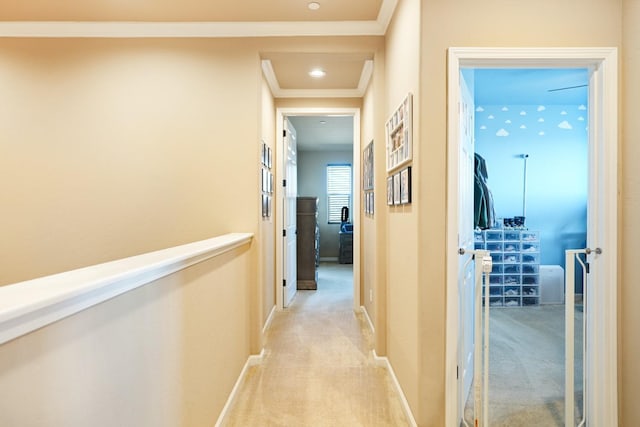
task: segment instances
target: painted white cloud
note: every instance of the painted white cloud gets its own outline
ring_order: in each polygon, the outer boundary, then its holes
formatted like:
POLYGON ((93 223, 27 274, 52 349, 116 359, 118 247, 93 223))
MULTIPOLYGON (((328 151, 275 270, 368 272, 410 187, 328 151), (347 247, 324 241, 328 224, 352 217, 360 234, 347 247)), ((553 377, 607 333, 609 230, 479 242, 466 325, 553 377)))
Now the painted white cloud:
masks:
POLYGON ((501 137, 505 137, 509 136, 509 132, 502 128, 496 134, 496 136, 501 137))
POLYGON ((491 120, 495 118, 493 115, 489 115, 488 118, 488 119, 492 119, 491 120))
POLYGON ((488 128, 484 125, 481 125, 480 128, 481 130, 485 130, 488 128))
POLYGON ((587 109, 585 105, 580 105, 578 108, 578 110, 582 110, 583 111, 587 109))
POLYGON ((511 120, 506 120, 505 123, 507 124, 511 124, 512 123, 511 120))
POLYGON ((527 128, 526 125, 524 125, 524 124, 520 126, 520 129, 526 129, 527 128))
POLYGON ((544 136, 545 134, 545 132, 543 131, 541 131, 537 134, 540 136, 544 136))
POLYGON ((527 115, 526 110, 525 112, 524 110, 520 112, 521 117, 522 116, 526 116, 527 115))
POLYGON ((567 115, 568 113, 567 112, 563 110, 560 114, 563 115, 567 115))
POLYGON ((564 121, 557 125, 561 129, 569 130, 573 129, 571 125, 568 121, 564 121))
POLYGON ((539 117, 538 122, 543 123, 545 121, 544 118, 540 118, 539 117))
POLYGON ((585 120, 584 117, 581 116, 576 120, 580 121, 584 121, 585 120))
POLYGON ((546 107, 542 105, 540 105, 537 109, 538 113, 539 112, 546 110, 546 107))
POLYGON ((476 108, 476 112, 483 112, 485 111, 483 107, 479 106, 476 108))
POLYGON ((506 107, 504 107, 500 110, 505 112, 510 110, 509 109, 509 108, 505 106, 506 107))

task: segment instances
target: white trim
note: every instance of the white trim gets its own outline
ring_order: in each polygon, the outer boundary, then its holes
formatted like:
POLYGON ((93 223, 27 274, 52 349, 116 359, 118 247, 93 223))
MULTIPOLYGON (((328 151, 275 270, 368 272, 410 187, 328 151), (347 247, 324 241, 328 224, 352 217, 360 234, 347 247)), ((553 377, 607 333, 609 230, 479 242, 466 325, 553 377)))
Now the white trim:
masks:
POLYGON ((360 306, 361 311, 365 317, 372 333, 375 334, 375 328, 371 319, 365 306, 360 306))
POLYGON ((373 60, 366 60, 364 64, 359 82, 358 86, 357 91, 361 94, 360 97, 364 96, 365 93, 370 81, 371 77, 373 73, 373 64, 374 66, 373 60))
POLYGON ((401 405, 411 427, 417 427, 417 424, 412 412, 409 404, 403 391, 398 379, 388 358, 384 357, 377 356, 375 350, 372 350, 374 361, 376 365, 386 368, 392 380, 395 389, 401 401, 401 405))
POLYGON ((386 32, 390 23, 396 8, 398 0, 383 0, 379 13, 377 20, 378 24, 382 27, 382 34, 386 34, 386 32))
POLYGON ((33 37, 44 38, 55 37, 74 38, 78 37, 101 38, 206 38, 249 37, 321 36, 381 36, 385 34, 396 7, 398 0, 383 0, 376 20, 348 21, 302 21, 242 22, 154 22, 98 21, 8 21, 0 22, 0 37, 33 37))
POLYGON ((598 301, 588 312, 593 333, 589 336, 587 352, 593 355, 587 367, 587 385, 588 421, 590 425, 618 425, 617 390, 617 251, 617 90, 617 48, 450 48, 448 59, 448 127, 447 133, 448 155, 447 200, 447 292, 445 386, 445 411, 446 427, 457 427, 457 382, 455 372, 457 364, 458 299, 457 284, 458 171, 459 129, 458 111, 459 93, 459 74, 461 66, 476 67, 585 67, 593 70, 590 93, 590 191, 603 195, 607 200, 592 199, 589 208, 589 246, 603 248, 603 254, 593 259, 600 262, 599 268, 594 268, 591 280, 606 285, 592 290, 596 296, 588 296, 589 301, 598 301))
MULTIPOLYGON (((353 130, 353 180, 354 192, 359 191, 361 178, 360 167, 361 158, 360 123, 360 108, 342 108, 338 107, 316 108, 291 107, 289 108, 278 108, 276 112, 276 153, 281 153, 283 149, 283 134, 284 118, 288 116, 302 115, 311 116, 334 115, 348 115, 353 116, 354 123, 353 130)), ((274 200, 274 205, 279 208, 275 210, 276 236, 276 310, 284 310, 282 291, 283 273, 282 268, 282 254, 283 248, 281 234, 283 219, 282 205, 283 189, 282 185, 283 177, 283 169, 282 156, 276 155, 276 186, 274 200)), ((354 225, 353 248, 353 310, 358 310, 360 306, 360 228, 361 224, 360 215, 360 198, 354 196, 352 202, 353 212, 352 216, 354 225)))
POLYGON ((271 310, 269 316, 268 314, 267 320, 266 320, 262 330, 262 332, 264 335, 271 325, 274 316, 276 311, 276 306, 274 305, 271 310))
POLYGON ((354 89, 282 89, 279 84, 278 80, 270 60, 266 59, 261 61, 263 73, 272 93, 275 98, 360 98, 364 96, 373 72, 373 60, 365 60, 363 66, 359 82, 358 87, 354 89))
POLYGON ((383 29, 377 21, 315 21, 293 22, 125 22, 83 21, 79 22, 65 21, 0 21, 0 37, 72 38, 203 38, 258 37, 315 36, 377 36, 384 35, 383 29))
POLYGON ((0 287, 0 344, 1 344, 95 305, 203 261, 249 243, 254 235, 250 233, 233 233, 217 237, 110 262, 0 287))
POLYGON ((215 427, 219 427, 223 425, 238 394, 240 388, 246 377, 247 372, 250 367, 258 365, 262 363, 264 358, 265 352, 264 347, 258 355, 250 355, 235 383, 233 388, 215 424, 215 427))

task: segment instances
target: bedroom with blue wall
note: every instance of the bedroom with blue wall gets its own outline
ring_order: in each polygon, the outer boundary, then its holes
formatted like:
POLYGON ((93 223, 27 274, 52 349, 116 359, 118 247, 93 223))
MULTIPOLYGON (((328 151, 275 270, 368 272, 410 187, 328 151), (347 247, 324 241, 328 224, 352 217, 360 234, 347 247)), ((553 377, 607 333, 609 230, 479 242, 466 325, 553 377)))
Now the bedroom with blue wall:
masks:
MULTIPOLYGON (((586 248, 588 184, 588 96, 587 70, 504 70, 477 69, 465 71, 465 80, 470 80, 475 103, 475 151, 486 160, 488 177, 487 184, 493 196, 496 219, 524 216, 526 229, 540 232, 540 264, 565 266, 565 249, 586 248)), ((576 292, 581 293, 581 279, 576 284, 576 292)))

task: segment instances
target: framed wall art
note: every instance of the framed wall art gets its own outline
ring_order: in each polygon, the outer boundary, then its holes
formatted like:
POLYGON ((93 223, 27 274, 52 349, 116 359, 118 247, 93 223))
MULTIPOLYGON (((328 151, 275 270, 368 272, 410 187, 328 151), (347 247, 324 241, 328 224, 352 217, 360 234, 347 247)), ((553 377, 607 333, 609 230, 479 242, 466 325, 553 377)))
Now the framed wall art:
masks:
POLYGON ((400 171, 400 204, 407 204, 411 203, 411 167, 408 167, 400 171))
POLYGON ((393 180, 393 204, 396 205, 400 205, 401 198, 400 179, 400 173, 398 172, 392 176, 393 180))
POLYGON ((412 157, 412 95, 410 92, 401 104, 392 115, 386 124, 386 137, 387 171, 389 172, 411 161, 412 157))
POLYGON ((387 205, 393 205, 394 203, 394 191, 393 180, 393 176, 389 176, 388 178, 387 176, 387 205))
POLYGON ((363 190, 374 190, 374 150, 373 141, 371 141, 365 148, 363 152, 363 190))

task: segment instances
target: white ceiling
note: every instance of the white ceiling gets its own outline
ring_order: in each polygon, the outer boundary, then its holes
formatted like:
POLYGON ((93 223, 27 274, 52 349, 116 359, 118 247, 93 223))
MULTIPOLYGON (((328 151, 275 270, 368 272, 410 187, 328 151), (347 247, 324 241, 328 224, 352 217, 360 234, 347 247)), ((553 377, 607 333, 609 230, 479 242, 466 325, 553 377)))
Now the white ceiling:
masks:
POLYGON ((476 105, 573 105, 588 104, 588 90, 589 74, 587 69, 475 69, 473 74, 474 100, 476 105))
POLYGON ((290 116, 289 118, 297 133, 297 143, 298 151, 351 151, 353 148, 353 116, 290 116))

